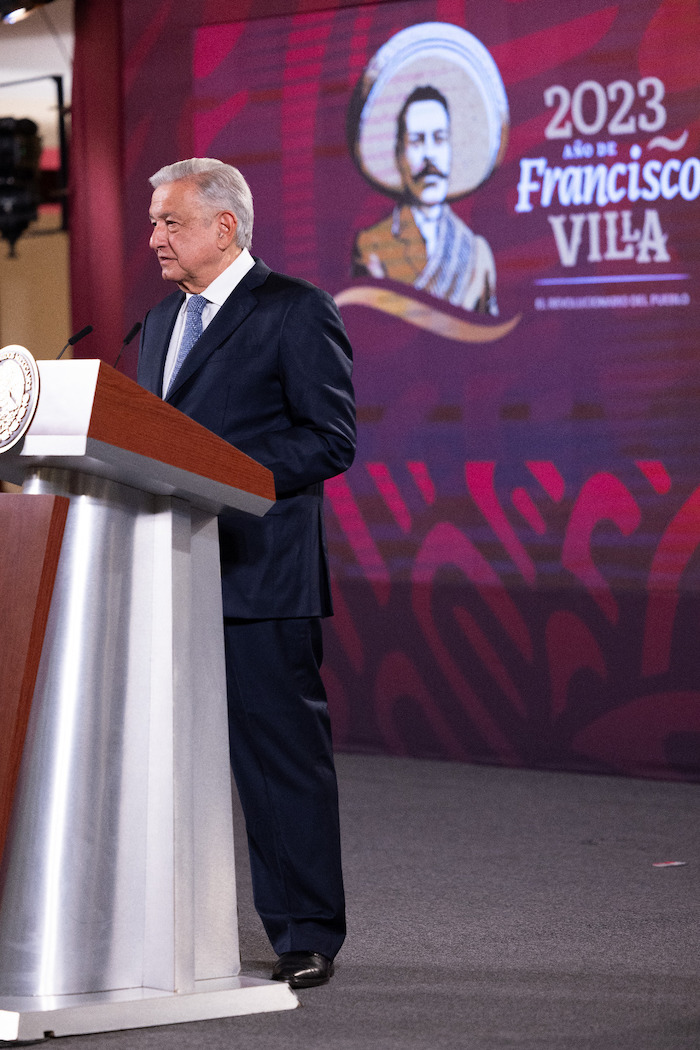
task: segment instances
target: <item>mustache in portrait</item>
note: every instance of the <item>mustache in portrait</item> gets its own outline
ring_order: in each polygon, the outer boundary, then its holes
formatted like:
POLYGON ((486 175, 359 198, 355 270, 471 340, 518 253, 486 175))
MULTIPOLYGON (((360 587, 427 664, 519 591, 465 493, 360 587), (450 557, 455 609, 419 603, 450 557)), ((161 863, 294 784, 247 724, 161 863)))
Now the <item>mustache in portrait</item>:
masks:
POLYGON ((430 161, 426 161, 422 168, 417 174, 413 176, 414 182, 429 176, 436 176, 444 179, 448 179, 448 174, 442 171, 430 161))

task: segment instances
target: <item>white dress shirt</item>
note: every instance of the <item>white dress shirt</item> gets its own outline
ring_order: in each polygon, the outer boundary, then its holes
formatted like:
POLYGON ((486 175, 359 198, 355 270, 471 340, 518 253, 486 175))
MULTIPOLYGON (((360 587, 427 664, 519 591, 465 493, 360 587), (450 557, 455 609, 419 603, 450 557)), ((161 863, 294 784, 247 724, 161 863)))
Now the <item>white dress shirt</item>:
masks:
MULTIPOLYGON (((247 248, 244 248, 234 261, 200 293, 208 300, 202 311, 202 330, 207 327, 225 301, 246 274, 254 266, 255 261, 247 248)), ((187 306, 192 293, 186 293, 185 299, 179 311, 172 334, 166 358, 163 380, 162 397, 166 396, 184 331, 187 306)))
POLYGON ((416 225, 426 245, 426 250, 428 258, 432 256, 436 249, 438 237, 438 228, 442 209, 437 209, 428 216, 422 209, 412 206, 411 211, 416 225))

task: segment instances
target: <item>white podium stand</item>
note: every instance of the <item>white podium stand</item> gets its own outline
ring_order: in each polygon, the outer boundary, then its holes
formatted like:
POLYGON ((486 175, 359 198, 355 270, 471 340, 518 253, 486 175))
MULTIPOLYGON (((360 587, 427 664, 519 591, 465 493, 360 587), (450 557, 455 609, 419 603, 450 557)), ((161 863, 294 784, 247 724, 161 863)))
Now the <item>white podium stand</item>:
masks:
POLYGON ((43 637, 37 646, 35 672, 23 671, 26 735, 21 716, 13 729, 21 755, 3 787, 9 815, 0 882, 0 1040, 19 1040, 138 1027, 296 1007, 297 999, 285 983, 241 977, 237 927, 217 515, 225 506, 261 516, 275 499, 271 473, 100 361, 40 362, 40 395, 36 415, 23 441, 0 455, 0 478, 23 485, 22 495, 0 499, 31 501, 38 496, 67 497, 67 515, 43 637))

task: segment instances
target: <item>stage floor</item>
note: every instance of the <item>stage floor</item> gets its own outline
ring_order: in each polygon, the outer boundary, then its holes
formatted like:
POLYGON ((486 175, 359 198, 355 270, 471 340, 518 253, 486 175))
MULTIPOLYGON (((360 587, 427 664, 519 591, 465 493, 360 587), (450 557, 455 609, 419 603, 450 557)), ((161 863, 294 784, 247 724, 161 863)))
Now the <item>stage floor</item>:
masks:
MULTIPOLYGON (((60 1040, 62 1050, 340 1050, 694 1050, 700 1046, 700 785, 492 768, 394 758, 342 755, 338 756, 350 933, 330 985, 298 993, 303 1009, 60 1040)), ((267 978, 274 957, 253 909, 243 834, 238 835, 240 933, 245 974, 267 978)))

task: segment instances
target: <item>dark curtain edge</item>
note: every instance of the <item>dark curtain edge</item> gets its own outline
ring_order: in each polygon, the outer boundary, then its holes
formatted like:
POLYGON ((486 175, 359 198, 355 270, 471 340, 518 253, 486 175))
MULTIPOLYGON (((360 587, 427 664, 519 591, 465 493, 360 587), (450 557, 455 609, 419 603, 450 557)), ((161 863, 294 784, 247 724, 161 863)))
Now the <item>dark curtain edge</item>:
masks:
POLYGON ((116 358, 123 334, 123 265, 122 172, 123 112, 122 91, 121 0, 75 0, 75 42, 69 196, 70 206, 70 261, 72 329, 76 331, 89 324, 94 325, 95 332, 75 347, 75 357, 100 357, 109 362, 116 358))

